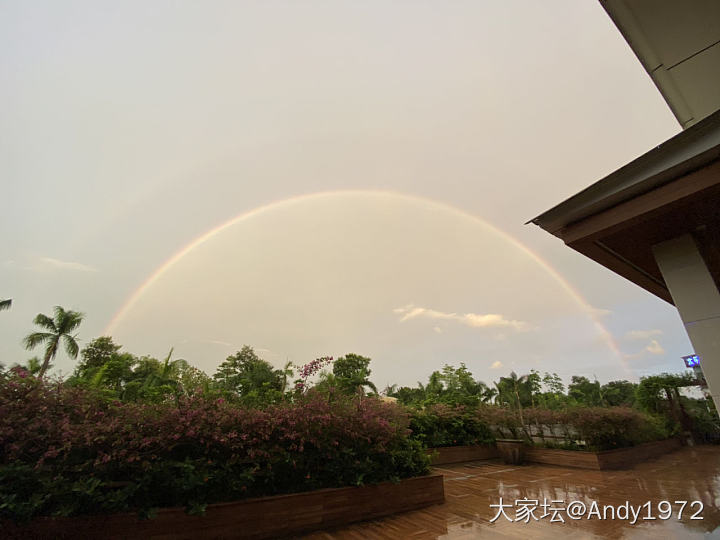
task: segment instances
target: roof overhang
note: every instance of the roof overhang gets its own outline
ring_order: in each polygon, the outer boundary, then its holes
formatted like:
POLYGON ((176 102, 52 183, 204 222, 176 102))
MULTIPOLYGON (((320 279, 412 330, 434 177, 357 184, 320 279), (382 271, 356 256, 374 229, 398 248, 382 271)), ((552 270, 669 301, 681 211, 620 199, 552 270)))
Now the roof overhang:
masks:
POLYGON ((712 0, 600 0, 601 4, 631 47, 670 107, 682 127, 687 128, 720 109, 720 14, 720 2, 712 0))
POLYGON ((652 245, 689 233, 695 237, 716 283, 720 284, 720 110, 567 200, 530 221, 561 239, 569 246, 670 303, 672 299, 652 253, 652 245))

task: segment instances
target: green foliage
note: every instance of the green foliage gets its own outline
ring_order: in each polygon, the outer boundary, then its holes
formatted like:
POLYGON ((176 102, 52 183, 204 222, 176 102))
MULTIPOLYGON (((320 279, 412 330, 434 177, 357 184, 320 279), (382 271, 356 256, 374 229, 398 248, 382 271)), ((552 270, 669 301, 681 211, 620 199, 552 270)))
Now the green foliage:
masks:
POLYGON ((591 382, 587 377, 581 376, 572 376, 571 383, 568 387, 568 395, 578 404, 589 407, 603 406, 601 386, 598 381, 591 382))
POLYGON ((670 406, 674 392, 678 388, 691 385, 695 383, 694 379, 690 374, 686 373, 676 374, 663 373, 655 376, 642 377, 636 391, 636 398, 640 406, 646 411, 659 414, 665 414, 670 406))
POLYGON ((101 390, 107 397, 128 401, 145 401, 158 403, 168 399, 177 399, 181 396, 211 391, 211 379, 200 370, 191 366, 183 359, 172 360, 172 349, 163 361, 147 356, 138 358, 130 353, 120 351, 121 346, 114 343, 112 338, 105 336, 92 340, 81 352, 82 358, 68 384, 101 390))
POLYGON ((228 397, 237 396, 244 405, 257 406, 278 402, 283 399, 283 389, 286 385, 286 376, 283 371, 274 369, 271 364, 257 356, 252 347, 245 345, 241 350, 230 356, 220 365, 213 377, 218 387, 226 392, 228 397))
POLYGON ((444 404, 434 404, 423 410, 411 410, 410 425, 413 437, 428 447, 456 446, 490 444, 494 442, 493 434, 485 423, 476 415, 474 410, 463 406, 452 407, 444 404))
POLYGON ((45 332, 33 332, 24 338, 23 343, 26 348, 30 350, 41 344, 46 344, 45 355, 38 377, 42 378, 47 370, 51 361, 56 356, 61 340, 68 355, 72 358, 76 358, 80 349, 75 336, 70 333, 78 328, 84 316, 81 312, 66 311, 60 306, 55 306, 53 319, 43 314, 39 314, 34 318, 34 323, 42 328, 45 332))
POLYGON ((699 400, 691 399, 680 395, 679 388, 696 385, 698 381, 688 372, 676 374, 663 373, 658 375, 641 378, 635 394, 637 402, 643 410, 661 416, 664 420, 666 428, 672 433, 687 432, 692 433, 694 439, 699 442, 714 442, 720 439, 720 424, 713 404, 703 399, 699 400))
POLYGON ((333 368, 333 374, 338 387, 344 392, 350 394, 355 393, 364 394, 364 387, 369 387, 376 395, 378 392, 376 386, 369 379, 371 372, 369 365, 372 359, 351 353, 337 359, 334 363, 333 368))
POLYGON ((601 393, 604 404, 611 406, 620 406, 633 407, 635 404, 635 393, 638 385, 625 380, 620 380, 618 381, 612 381, 607 383, 601 387, 601 393))
POLYGON ((461 405, 472 407, 488 402, 495 396, 496 392, 481 381, 475 380, 465 364, 461 363, 459 368, 446 364, 441 371, 435 371, 430 376, 427 385, 418 384, 417 388, 404 387, 393 389, 387 395, 397 398, 400 403, 410 406, 421 407, 439 403, 450 405, 461 405))
POLYGON ((532 406, 534 399, 533 394, 533 390, 537 385, 537 375, 531 379, 530 375, 518 376, 513 370, 508 377, 501 377, 495 384, 497 391, 497 402, 514 409, 520 410, 524 407, 528 407, 532 406))
POLYGON ((87 344, 81 351, 81 360, 76 368, 76 373, 81 377, 86 377, 88 373, 98 369, 102 367, 114 357, 122 347, 114 343, 111 337, 107 336, 103 336, 94 339, 87 344))

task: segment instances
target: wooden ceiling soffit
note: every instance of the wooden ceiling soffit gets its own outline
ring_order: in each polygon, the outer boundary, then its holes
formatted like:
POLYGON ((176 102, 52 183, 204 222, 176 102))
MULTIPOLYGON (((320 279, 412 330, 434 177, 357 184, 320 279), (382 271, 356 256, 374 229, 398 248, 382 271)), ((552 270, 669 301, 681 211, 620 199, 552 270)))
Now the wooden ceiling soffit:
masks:
POLYGON ((641 268, 621 256, 608 247, 599 242, 588 240, 573 243, 568 245, 575 250, 630 281, 671 304, 674 304, 670 293, 665 284, 646 272, 641 268))
POLYGON ((647 219, 653 215, 659 214, 666 210, 668 206, 699 193, 704 190, 720 184, 720 161, 716 161, 707 166, 613 207, 566 226, 555 234, 571 247, 576 248, 573 244, 582 241, 596 241, 606 236, 631 227, 636 223, 647 219))

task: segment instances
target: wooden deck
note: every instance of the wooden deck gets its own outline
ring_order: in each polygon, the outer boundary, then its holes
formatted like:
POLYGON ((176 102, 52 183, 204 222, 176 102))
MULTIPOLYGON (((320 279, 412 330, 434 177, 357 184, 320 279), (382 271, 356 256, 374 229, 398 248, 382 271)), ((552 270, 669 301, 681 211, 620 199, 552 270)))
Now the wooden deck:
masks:
MULTIPOLYGON (((473 462, 435 467, 434 471, 445 475, 446 503, 392 517, 314 533, 303 538, 315 540, 340 539, 433 539, 437 538, 460 539, 484 538, 515 539, 537 538, 558 540, 563 539, 685 539, 720 538, 720 445, 682 449, 623 471, 598 471, 571 469, 546 465, 507 466, 497 460, 473 462), (544 500, 564 500, 563 507, 571 501, 581 501, 589 507, 594 500, 602 511, 603 505, 620 505, 628 501, 637 507, 650 500, 657 517, 657 503, 666 500, 672 503, 673 517, 667 520, 643 520, 645 509, 633 526, 626 520, 600 520, 595 517, 572 520, 562 513, 565 523, 551 523, 548 517, 527 523, 507 521, 502 515, 495 523, 489 523, 498 511, 488 505, 498 503, 501 496, 506 504, 519 499, 544 500), (698 508, 685 507, 681 521, 677 520, 677 500, 703 502, 702 520, 689 520, 698 508)), ((515 507, 505 510, 511 518, 515 518, 515 507)), ((539 518, 543 512, 539 507, 534 514, 539 518)))

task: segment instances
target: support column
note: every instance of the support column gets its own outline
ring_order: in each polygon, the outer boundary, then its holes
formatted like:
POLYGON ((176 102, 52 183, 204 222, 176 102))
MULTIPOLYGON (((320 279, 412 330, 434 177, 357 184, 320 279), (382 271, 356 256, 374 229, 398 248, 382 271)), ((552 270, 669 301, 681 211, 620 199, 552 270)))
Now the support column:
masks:
POLYGON ((701 366, 716 408, 720 412, 720 293, 691 235, 687 234, 680 237, 653 246, 654 256, 682 320, 695 352, 700 356, 701 366))

